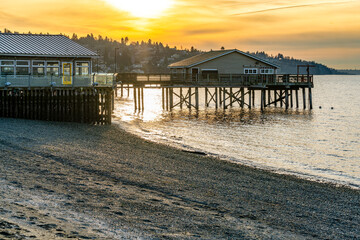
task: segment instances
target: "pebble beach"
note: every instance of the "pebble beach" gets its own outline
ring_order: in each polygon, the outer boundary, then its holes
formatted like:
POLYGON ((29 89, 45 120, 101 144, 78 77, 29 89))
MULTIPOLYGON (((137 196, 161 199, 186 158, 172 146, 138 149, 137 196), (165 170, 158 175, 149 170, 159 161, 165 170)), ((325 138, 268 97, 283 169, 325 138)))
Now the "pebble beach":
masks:
POLYGON ((277 174, 220 160, 220 159, 189 152, 144 140, 123 130, 116 126, 94 126, 70 123, 62 123, 0 118, 0 239, 201 239, 360 239, 360 191, 349 188, 305 180, 291 176, 277 174))

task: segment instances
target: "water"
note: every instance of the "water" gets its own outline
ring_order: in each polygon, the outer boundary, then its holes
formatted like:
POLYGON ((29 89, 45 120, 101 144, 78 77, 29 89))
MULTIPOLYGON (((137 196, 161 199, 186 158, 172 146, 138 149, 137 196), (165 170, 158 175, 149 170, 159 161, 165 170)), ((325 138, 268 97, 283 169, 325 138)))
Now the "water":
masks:
MULTIPOLYGON (((171 113, 163 112, 161 108, 161 91, 157 89, 145 89, 145 112, 135 114, 131 95, 129 100, 120 100, 116 103, 115 120, 121 127, 146 139, 171 145, 177 147, 205 152, 225 160, 248 165, 281 173, 296 175, 310 180, 330 182, 360 189, 360 76, 315 76, 313 94, 313 111, 292 109, 286 112, 283 108, 267 108, 265 112, 261 113, 258 108, 252 110, 236 108, 228 110, 201 109, 199 112, 186 110, 176 110, 171 113)), ((204 100, 200 101, 204 106, 204 100)))

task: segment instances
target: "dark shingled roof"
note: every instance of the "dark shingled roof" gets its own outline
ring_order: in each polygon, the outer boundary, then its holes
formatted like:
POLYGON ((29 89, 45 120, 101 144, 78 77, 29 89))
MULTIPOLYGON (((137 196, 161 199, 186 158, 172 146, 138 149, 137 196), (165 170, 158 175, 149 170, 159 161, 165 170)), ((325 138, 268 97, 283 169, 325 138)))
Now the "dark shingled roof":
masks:
POLYGON ((202 53, 198 55, 176 62, 169 65, 169 68, 180 68, 191 67, 217 58, 231 53, 236 52, 256 60, 258 61, 272 66, 278 68, 278 66, 269 62, 263 60, 251 55, 236 49, 231 49, 233 50, 225 50, 213 51, 202 53))
POLYGON ((18 34, 0 33, 0 56, 8 55, 13 56, 32 56, 65 57, 94 57, 98 55, 90 50, 82 46, 71 40, 65 36, 61 35, 49 35, 27 34, 18 34))

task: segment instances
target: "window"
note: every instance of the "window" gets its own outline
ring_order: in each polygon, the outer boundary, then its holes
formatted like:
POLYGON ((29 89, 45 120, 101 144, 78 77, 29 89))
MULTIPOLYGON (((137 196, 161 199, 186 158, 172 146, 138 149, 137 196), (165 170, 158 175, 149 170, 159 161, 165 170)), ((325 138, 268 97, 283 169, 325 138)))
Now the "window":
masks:
POLYGON ((19 60, 20 61, 16 61, 16 75, 28 75, 30 72, 30 66, 29 61, 25 61, 19 60))
POLYGON ((216 69, 202 69, 202 79, 218 79, 218 70, 216 69))
POLYGON ((44 76, 45 74, 45 61, 33 61, 33 65, 32 72, 34 76, 44 76))
POLYGON ((51 76, 51 75, 55 76, 59 76, 59 71, 60 65, 58 61, 49 61, 47 62, 46 71, 46 75, 51 76))
POLYGON ((263 68, 265 69, 261 69, 260 72, 262 74, 274 74, 274 69, 263 68))
POLYGON ((90 65, 89 62, 76 62, 76 67, 75 71, 76 70, 75 74, 78 75, 89 75, 90 73, 89 69, 90 65))
POLYGON ((258 73, 258 69, 256 68, 244 68, 244 73, 247 74, 257 74, 258 73))
POLYGON ((14 75, 15 71, 14 72, 15 66, 14 67, 15 61, 11 60, 3 60, 1 61, 0 62, 0 69, 1 75, 14 75))

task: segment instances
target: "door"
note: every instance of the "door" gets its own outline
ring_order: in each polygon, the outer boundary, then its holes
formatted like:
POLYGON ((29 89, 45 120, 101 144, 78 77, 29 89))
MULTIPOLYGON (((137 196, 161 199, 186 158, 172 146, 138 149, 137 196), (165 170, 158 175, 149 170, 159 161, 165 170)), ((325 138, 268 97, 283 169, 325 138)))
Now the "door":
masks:
POLYGON ((70 62, 64 62, 62 66, 62 70, 63 76, 62 81, 63 85, 70 85, 72 84, 73 72, 73 64, 70 62))
POLYGON ((198 76, 199 70, 198 68, 192 68, 192 81, 197 81, 198 80, 198 76))

